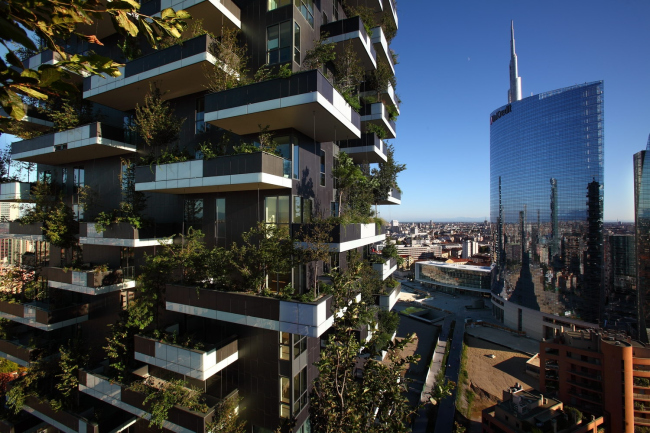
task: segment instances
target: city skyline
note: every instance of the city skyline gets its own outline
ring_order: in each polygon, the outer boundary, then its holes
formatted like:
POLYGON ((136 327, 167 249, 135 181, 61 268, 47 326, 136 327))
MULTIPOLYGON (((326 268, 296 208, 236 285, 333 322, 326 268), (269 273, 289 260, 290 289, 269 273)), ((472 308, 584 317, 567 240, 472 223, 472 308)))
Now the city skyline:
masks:
POLYGON ((380 214, 385 220, 397 219, 401 221, 481 221, 489 217, 489 116, 493 109, 508 103, 510 48, 510 21, 514 21, 519 74, 522 79, 522 98, 552 90, 603 79, 607 95, 605 105, 605 221, 634 221, 632 155, 644 148, 650 127, 650 108, 642 103, 650 98, 650 89, 635 71, 648 70, 648 48, 642 44, 650 35, 641 17, 650 12, 650 4, 597 2, 562 4, 555 2, 541 4, 454 2, 450 3, 425 3, 419 8, 402 7, 400 12, 401 30, 394 43, 396 52, 400 54, 398 93, 402 100, 399 138, 393 142, 401 149, 396 155, 398 162, 407 164, 407 170, 399 175, 399 185, 403 192, 401 207, 380 207, 380 214), (423 28, 429 28, 427 52, 412 41, 422 37, 416 33, 423 28), (430 71, 430 80, 425 83, 417 79, 423 68, 430 71), (556 14, 559 7, 564 13, 556 14))

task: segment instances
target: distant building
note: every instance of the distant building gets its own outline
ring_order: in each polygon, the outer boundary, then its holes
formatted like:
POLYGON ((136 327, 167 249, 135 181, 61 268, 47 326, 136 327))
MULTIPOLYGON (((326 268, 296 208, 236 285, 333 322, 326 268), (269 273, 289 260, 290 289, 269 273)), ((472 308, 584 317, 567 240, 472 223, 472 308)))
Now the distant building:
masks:
POLYGON ((399 227, 399 221, 397 220, 391 220, 390 224, 392 228, 393 227, 399 227))
POLYGON ((599 428, 603 423, 602 416, 587 422, 580 420, 576 422, 564 408, 563 402, 557 399, 544 396, 533 390, 525 391, 519 386, 515 386, 503 391, 502 402, 497 404, 482 411, 483 433, 518 433, 531 432, 534 427, 540 432, 563 433, 597 433, 599 428))
POLYGON ((446 262, 440 262, 428 261, 415 263, 415 279, 420 282, 430 287, 444 292, 485 296, 489 296, 494 269, 494 265, 488 266, 477 266, 466 264, 467 260, 461 260, 460 264, 453 259, 451 259, 446 262))
POLYGON ((604 327, 626 331, 638 338, 637 319, 636 269, 635 236, 631 234, 612 234, 607 237, 607 281, 604 317, 604 327))
POLYGON ((479 250, 478 242, 471 240, 466 240, 463 242, 462 253, 462 258, 470 258, 476 254, 478 254, 479 250))
POLYGON ((638 318, 639 338, 644 342, 649 342, 648 327, 650 323, 650 160, 650 136, 646 150, 634 154, 634 185, 636 238, 637 288, 638 318))
POLYGON ((552 339, 546 339, 540 343, 540 365, 545 374, 540 374, 540 392, 556 392, 559 399, 587 414, 598 416, 605 415, 605 431, 613 433, 631 433, 650 426, 650 346, 624 335, 593 330, 577 332, 573 331, 562 332, 552 339))

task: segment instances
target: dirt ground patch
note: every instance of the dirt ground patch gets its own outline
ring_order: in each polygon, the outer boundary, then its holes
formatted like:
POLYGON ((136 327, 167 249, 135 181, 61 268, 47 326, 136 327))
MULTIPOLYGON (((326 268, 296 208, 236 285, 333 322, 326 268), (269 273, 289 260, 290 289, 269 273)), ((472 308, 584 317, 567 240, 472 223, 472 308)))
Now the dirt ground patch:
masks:
POLYGON ((504 347, 467 335, 465 341, 468 349, 467 371, 470 384, 476 395, 472 403, 471 419, 480 420, 482 410, 495 404, 502 395, 502 391, 518 382, 526 389, 533 388, 538 390, 539 384, 537 379, 525 373, 525 365, 529 357, 516 351, 512 351, 504 347), (493 354, 494 358, 487 357, 493 354))

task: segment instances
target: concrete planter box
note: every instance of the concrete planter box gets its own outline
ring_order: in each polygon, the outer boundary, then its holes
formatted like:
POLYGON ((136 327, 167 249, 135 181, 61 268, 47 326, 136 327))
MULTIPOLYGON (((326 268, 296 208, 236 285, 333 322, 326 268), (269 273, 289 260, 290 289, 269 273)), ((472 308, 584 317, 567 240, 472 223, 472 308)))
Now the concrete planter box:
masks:
POLYGON ((359 16, 349 18, 341 19, 321 26, 321 34, 326 34, 329 36, 322 43, 333 43, 335 52, 337 56, 344 56, 347 45, 352 44, 356 57, 360 60, 362 68, 368 72, 377 68, 377 53, 375 47, 371 38, 366 31, 363 22, 359 16))
POLYGON ((332 308, 332 299, 331 295, 324 296, 316 302, 308 303, 281 300, 274 298, 236 292, 227 292, 205 289, 199 289, 190 286, 168 285, 166 289, 166 302, 167 310, 260 328, 314 337, 319 337, 332 325, 334 318, 332 308))
POLYGON ((42 241, 43 239, 42 223, 39 223, 23 225, 18 222, 2 222, 0 225, 0 238, 5 238, 20 239, 36 241, 42 241))
MULTIPOLYGON (((50 287, 92 295, 96 295, 135 287, 135 281, 132 275, 129 275, 130 279, 125 279, 123 269, 111 270, 105 272, 83 271, 74 271, 70 270, 66 271, 62 268, 56 267, 49 267, 44 269, 43 275, 47 278, 50 287)), ((131 274, 132 268, 126 268, 131 274)))
POLYGON ((7 319, 43 330, 49 331, 85 321, 88 319, 89 304, 79 304, 57 309, 48 309, 44 307, 31 304, 10 303, 6 301, 0 301, 0 316, 7 319))
POLYGON ((182 346, 164 342, 137 334, 134 338, 135 352, 135 359, 153 365, 203 381, 215 374, 238 359, 238 342, 236 338, 229 339, 216 346, 208 347, 204 350, 190 349, 182 346))
POLYGON ((97 423, 89 421, 85 418, 77 414, 65 410, 55 411, 47 402, 41 402, 37 397, 31 396, 25 397, 24 411, 66 433, 99 433, 99 427, 97 423))
POLYGON ((375 301, 378 306, 383 309, 388 311, 392 310, 398 299, 401 292, 401 282, 397 287, 393 288, 389 293, 379 295, 375 295, 375 301))
POLYGON ((131 224, 123 222, 112 224, 103 231, 97 232, 95 223, 80 223, 79 234, 79 243, 84 244, 131 247, 157 246, 161 243, 168 243, 172 241, 165 239, 182 231, 176 224, 158 224, 154 226, 140 229, 134 228, 131 224))
POLYGON ((29 367, 32 362, 36 360, 36 356, 40 351, 39 349, 27 347, 14 340, 0 340, 0 348, 1 356, 24 367, 29 367))
POLYGON ((385 280, 393 274, 397 269, 397 262, 395 258, 387 259, 385 263, 373 263, 372 266, 375 271, 379 274, 382 280, 385 280))
MULTIPOLYGON (((337 225, 333 227, 329 235, 331 239, 330 246, 330 251, 335 252, 343 252, 352 249, 379 242, 385 240, 385 235, 378 231, 374 223, 368 224, 357 224, 337 225)), ((301 242, 301 235, 310 235, 317 227, 312 224, 292 224, 291 228, 293 235, 298 247, 308 247, 307 243, 301 242)))
POLYGON ((376 102, 378 103, 368 104, 363 106, 360 112, 361 118, 361 122, 367 122, 381 127, 385 129, 387 134, 387 138, 392 139, 396 138, 396 125, 394 121, 390 120, 390 116, 383 102, 376 102))

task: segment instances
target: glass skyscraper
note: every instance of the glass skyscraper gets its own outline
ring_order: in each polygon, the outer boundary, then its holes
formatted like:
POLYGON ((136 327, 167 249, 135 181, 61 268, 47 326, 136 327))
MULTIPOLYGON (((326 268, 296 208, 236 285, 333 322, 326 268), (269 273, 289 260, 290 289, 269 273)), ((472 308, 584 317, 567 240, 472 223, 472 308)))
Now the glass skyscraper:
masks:
POLYGON ((650 321, 650 159, 650 136, 646 150, 634 154, 634 187, 635 209, 637 280, 637 302, 639 337, 641 341, 648 343, 648 335, 647 326, 650 321))
POLYGON ((604 296, 603 275, 603 170, 604 146, 603 81, 599 81, 565 88, 513 101, 492 112, 490 118, 490 212, 494 235, 497 270, 493 291, 511 302, 547 313, 598 323, 604 296))

